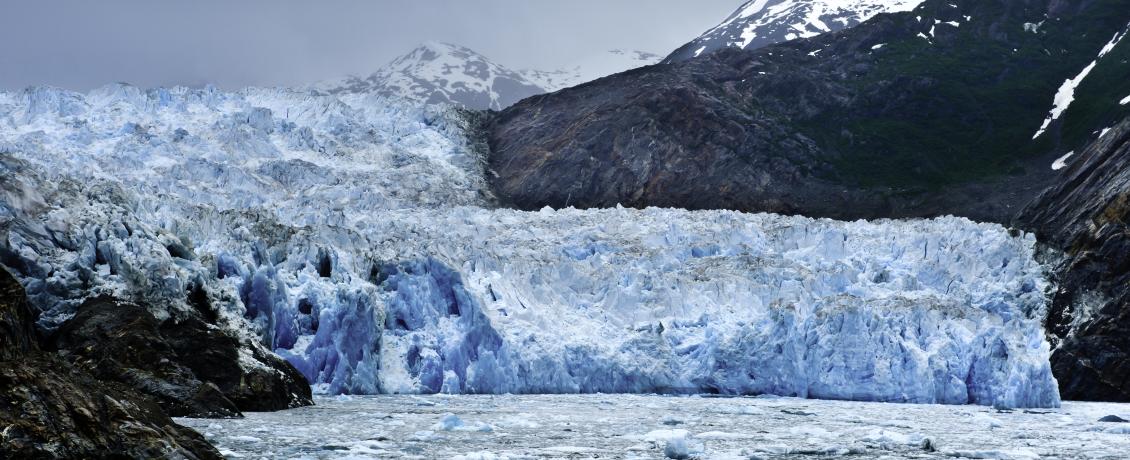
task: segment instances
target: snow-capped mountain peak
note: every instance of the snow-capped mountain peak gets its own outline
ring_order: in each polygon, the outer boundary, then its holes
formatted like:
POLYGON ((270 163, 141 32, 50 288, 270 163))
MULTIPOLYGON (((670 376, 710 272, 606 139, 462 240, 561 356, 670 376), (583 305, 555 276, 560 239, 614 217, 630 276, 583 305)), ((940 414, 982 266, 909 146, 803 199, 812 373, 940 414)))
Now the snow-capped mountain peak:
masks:
POLYGON ((923 0, 749 0, 725 20, 696 39, 680 48, 665 59, 667 63, 683 61, 729 47, 752 49, 799 38, 809 38, 820 34, 844 29, 856 25, 882 13, 911 11, 921 4, 923 0))
POLYGON ((453 104, 475 109, 500 109, 522 99, 545 91, 528 80, 521 74, 496 63, 468 48, 441 42, 426 42, 365 78, 351 77, 341 81, 322 85, 318 88, 332 94, 351 93, 364 93, 418 100, 427 104, 453 104))
POLYGON ((447 104, 480 110, 505 108, 524 98, 573 86, 626 70, 657 63, 662 56, 640 51, 614 50, 595 54, 552 71, 536 70, 515 70, 499 64, 468 48, 443 42, 425 42, 408 53, 401 56, 367 77, 352 77, 316 85, 314 90, 335 95, 348 94, 370 94, 385 97, 396 97, 428 105, 447 104))

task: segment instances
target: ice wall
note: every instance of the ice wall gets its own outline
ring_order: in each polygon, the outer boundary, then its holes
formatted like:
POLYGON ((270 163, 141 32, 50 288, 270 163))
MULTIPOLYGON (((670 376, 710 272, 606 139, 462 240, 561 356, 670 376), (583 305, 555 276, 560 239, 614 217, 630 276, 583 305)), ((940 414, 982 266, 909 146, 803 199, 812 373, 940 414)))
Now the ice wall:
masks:
POLYGON ((1055 406, 1059 399, 1048 361, 1049 350, 1040 323, 1046 299, 1042 268, 1032 260, 1033 237, 1011 235, 1003 228, 951 217, 928 221, 839 222, 770 215, 670 210, 545 211, 537 213, 464 209, 403 213, 374 222, 366 230, 387 238, 373 246, 373 257, 410 261, 380 271, 385 324, 381 339, 380 388, 390 392, 715 392, 727 394, 773 394, 823 398, 952 404, 973 403, 1012 406, 1055 406))
POLYGON ((958 218, 912 221, 845 222, 718 211, 646 210, 547 210, 533 213, 491 209, 480 160, 461 133, 461 118, 452 112, 418 110, 392 101, 357 96, 347 100, 284 90, 142 90, 117 84, 85 95, 44 88, 0 95, 0 262, 19 271, 47 330, 66 320, 78 301, 94 292, 163 300, 176 308, 218 307, 222 323, 260 341, 296 365, 321 392, 336 393, 706 392, 905 402, 1044 407, 1060 402, 1041 325, 1047 285, 1030 236, 958 218))

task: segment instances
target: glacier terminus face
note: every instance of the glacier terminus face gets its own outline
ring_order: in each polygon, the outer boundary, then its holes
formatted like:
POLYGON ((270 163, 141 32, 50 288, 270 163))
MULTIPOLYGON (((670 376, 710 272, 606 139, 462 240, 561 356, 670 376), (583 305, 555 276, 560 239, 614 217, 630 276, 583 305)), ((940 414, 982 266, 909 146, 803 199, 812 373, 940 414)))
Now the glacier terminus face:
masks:
POLYGON ((82 94, 42 87, 0 95, 0 248, 3 264, 17 269, 46 331, 60 326, 86 296, 106 293, 138 300, 160 318, 171 308, 199 308, 199 297, 218 310, 222 325, 253 338, 293 363, 321 393, 680 393, 757 394, 865 401, 1055 407, 1060 403, 1041 322, 1047 302, 1044 268, 1034 260, 1035 237, 959 218, 903 221, 847 222, 735 212, 634 209, 515 211, 495 208, 481 154, 461 113, 359 94, 336 96, 280 89, 219 90, 178 88, 148 90, 116 85, 82 94))

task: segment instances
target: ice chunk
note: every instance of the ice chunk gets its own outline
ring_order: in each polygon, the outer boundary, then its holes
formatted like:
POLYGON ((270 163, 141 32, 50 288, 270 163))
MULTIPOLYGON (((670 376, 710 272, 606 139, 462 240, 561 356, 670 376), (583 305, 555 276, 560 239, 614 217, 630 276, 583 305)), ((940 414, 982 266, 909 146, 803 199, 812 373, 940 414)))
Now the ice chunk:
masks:
POLYGON ((464 422, 457 416, 451 413, 446 413, 441 418, 433 427, 434 430, 445 431, 452 431, 464 427, 464 422))
POLYGON ((433 425, 432 429, 440 431, 462 431, 488 433, 493 431, 493 426, 482 422, 476 422, 472 424, 467 424, 454 414, 450 413, 446 413, 441 417, 440 421, 433 425))
POLYGON ((682 429, 664 429, 662 430, 653 430, 639 437, 644 441, 660 444, 663 444, 672 439, 686 439, 689 435, 688 430, 682 429))
POLYGON ((686 437, 682 437, 678 438, 672 438, 667 440, 664 449, 664 455, 670 459, 678 459, 680 460, 690 458, 692 451, 692 449, 686 437))
POLYGON ((1004 425, 1002 421, 994 417, 981 413, 974 415, 973 419, 975 422, 983 425, 989 429, 1001 427, 1004 425))

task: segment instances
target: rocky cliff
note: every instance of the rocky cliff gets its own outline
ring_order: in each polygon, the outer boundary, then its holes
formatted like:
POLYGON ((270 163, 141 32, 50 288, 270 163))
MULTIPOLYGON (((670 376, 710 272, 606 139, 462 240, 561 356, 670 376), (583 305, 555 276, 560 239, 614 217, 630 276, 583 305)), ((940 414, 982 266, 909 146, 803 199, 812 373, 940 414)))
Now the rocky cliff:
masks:
POLYGON ((0 408, 0 458, 100 458, 115 456, 130 458, 218 459, 222 457, 202 436, 190 429, 177 425, 151 400, 122 385, 104 382, 71 365, 53 353, 40 351, 34 332, 31 312, 21 286, 6 270, 0 269, 0 386, 3 390, 0 408))
POLYGON ((1059 264, 1059 287, 1053 298, 1052 313, 1046 323, 1050 333, 1058 340, 1052 359, 1065 399, 1130 401, 1130 225, 1130 117, 1107 132, 1097 141, 1082 152, 1060 180, 1022 213, 1020 220, 1023 225, 1036 229, 1043 240, 1063 250, 1059 264))

